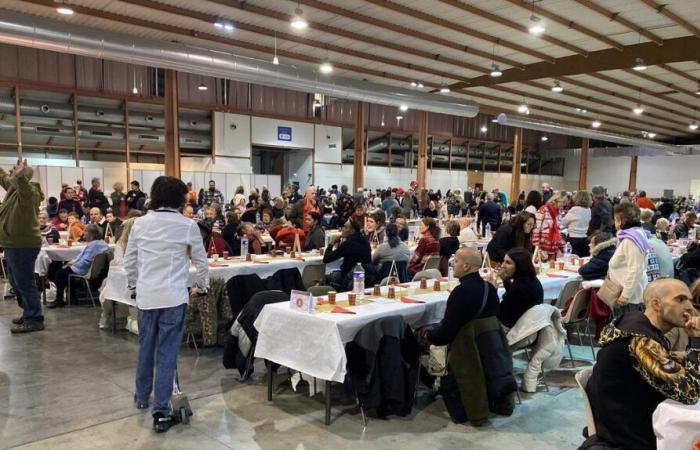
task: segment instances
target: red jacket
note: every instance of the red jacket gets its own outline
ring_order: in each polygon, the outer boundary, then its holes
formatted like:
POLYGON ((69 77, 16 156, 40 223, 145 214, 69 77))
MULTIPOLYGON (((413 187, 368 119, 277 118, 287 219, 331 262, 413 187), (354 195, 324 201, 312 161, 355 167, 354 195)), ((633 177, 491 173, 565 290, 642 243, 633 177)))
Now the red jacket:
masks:
POLYGON ((295 238, 295 235, 299 235, 300 244, 302 247, 305 240, 305 234, 303 229, 284 226, 276 226, 269 230, 270 235, 277 244, 282 247, 287 246, 293 246, 295 238))

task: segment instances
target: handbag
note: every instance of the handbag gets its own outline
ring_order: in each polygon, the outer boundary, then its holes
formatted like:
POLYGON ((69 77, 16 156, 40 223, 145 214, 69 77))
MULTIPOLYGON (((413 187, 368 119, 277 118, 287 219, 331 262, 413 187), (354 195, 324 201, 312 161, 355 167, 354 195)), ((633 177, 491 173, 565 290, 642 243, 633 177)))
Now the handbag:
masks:
MULTIPOLYGON (((429 354, 426 361, 423 364, 429 374, 433 376, 440 377, 447 375, 448 371, 448 350, 449 346, 447 345, 440 346, 430 345, 429 350, 429 354)), ((484 293, 481 306, 475 317, 478 318, 484 309, 488 295, 489 289, 489 284, 484 281, 484 293)))
POLYGON ((598 298, 602 301, 608 306, 612 309, 616 306, 618 300, 622 294, 623 286, 615 282, 608 276, 604 281, 602 285, 599 289, 597 293, 598 298))

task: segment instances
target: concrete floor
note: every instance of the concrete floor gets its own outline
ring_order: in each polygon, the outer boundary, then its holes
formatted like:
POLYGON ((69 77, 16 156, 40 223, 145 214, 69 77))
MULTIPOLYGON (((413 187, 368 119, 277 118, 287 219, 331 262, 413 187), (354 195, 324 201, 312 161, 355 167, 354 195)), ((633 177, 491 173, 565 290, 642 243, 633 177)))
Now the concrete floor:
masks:
MULTIPOLYGON (((266 402, 266 387, 262 367, 245 383, 238 382, 235 373, 222 367, 220 349, 206 349, 197 357, 193 349, 182 349, 179 360, 180 382, 190 399, 195 414, 190 425, 177 425, 163 436, 151 432, 151 414, 136 410, 133 404, 133 382, 137 353, 137 337, 122 331, 116 335, 97 329, 98 311, 89 307, 73 307, 46 311, 46 331, 13 337, 9 332, 11 321, 20 312, 13 299, 0 302, 0 448, 55 449, 197 448, 203 449, 344 449, 348 448, 387 449, 465 448, 478 449, 575 449, 582 441, 581 430, 585 423, 580 394, 574 386, 573 369, 563 368, 547 375, 550 391, 522 395, 523 401, 511 417, 496 417, 484 428, 451 424, 441 400, 433 401, 425 390, 420 391, 417 407, 409 418, 373 419, 363 431, 360 416, 348 405, 334 404, 332 425, 323 426, 323 399, 320 395, 310 398, 303 388, 296 392, 283 382, 287 375, 278 375, 273 403, 266 402)), ((577 357, 592 358, 587 348, 575 348, 577 357)))

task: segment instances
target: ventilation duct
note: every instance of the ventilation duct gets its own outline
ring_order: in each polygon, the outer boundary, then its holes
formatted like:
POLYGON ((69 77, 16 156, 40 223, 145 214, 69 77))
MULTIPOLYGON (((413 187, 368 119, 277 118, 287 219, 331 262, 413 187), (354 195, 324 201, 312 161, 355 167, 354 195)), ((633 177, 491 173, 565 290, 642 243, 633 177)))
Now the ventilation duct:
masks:
POLYGON ((502 112, 497 119, 500 125, 540 131, 547 133, 586 138, 629 146, 638 148, 639 151, 643 152, 654 151, 656 155, 692 154, 693 150, 689 147, 677 146, 649 140, 630 137, 618 134, 595 131, 585 128, 566 126, 538 120, 515 116, 508 116, 502 112))
POLYGON ((310 93, 318 93, 334 97, 392 106, 406 105, 410 109, 420 110, 465 117, 475 117, 480 109, 476 102, 438 94, 428 93, 335 76, 329 77, 313 71, 275 65, 269 62, 182 44, 138 38, 123 34, 56 21, 4 10, 0 22, 0 39, 3 43, 123 62, 152 67, 159 67, 206 76, 210 76, 310 93))

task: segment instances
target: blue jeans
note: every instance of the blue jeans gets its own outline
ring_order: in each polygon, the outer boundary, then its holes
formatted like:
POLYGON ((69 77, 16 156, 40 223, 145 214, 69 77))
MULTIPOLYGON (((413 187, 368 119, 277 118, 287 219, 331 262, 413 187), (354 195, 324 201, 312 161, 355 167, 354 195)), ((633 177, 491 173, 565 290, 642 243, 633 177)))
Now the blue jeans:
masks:
POLYGON ((39 248, 5 248, 4 253, 7 269, 7 274, 11 285, 14 290, 17 297, 18 303, 23 310, 22 319, 27 323, 44 323, 44 318, 42 312, 42 307, 39 292, 37 288, 34 271, 35 267, 35 263, 40 250, 39 248))
POLYGON ((152 390, 154 391, 153 413, 162 413, 166 415, 170 413, 170 401, 173 390, 173 382, 177 365, 177 357, 183 334, 187 304, 183 304, 176 307, 138 311, 139 325, 139 348, 138 363, 136 375, 136 396, 138 401, 148 401, 152 390), (154 368, 155 370, 155 384, 154 381, 154 368))

